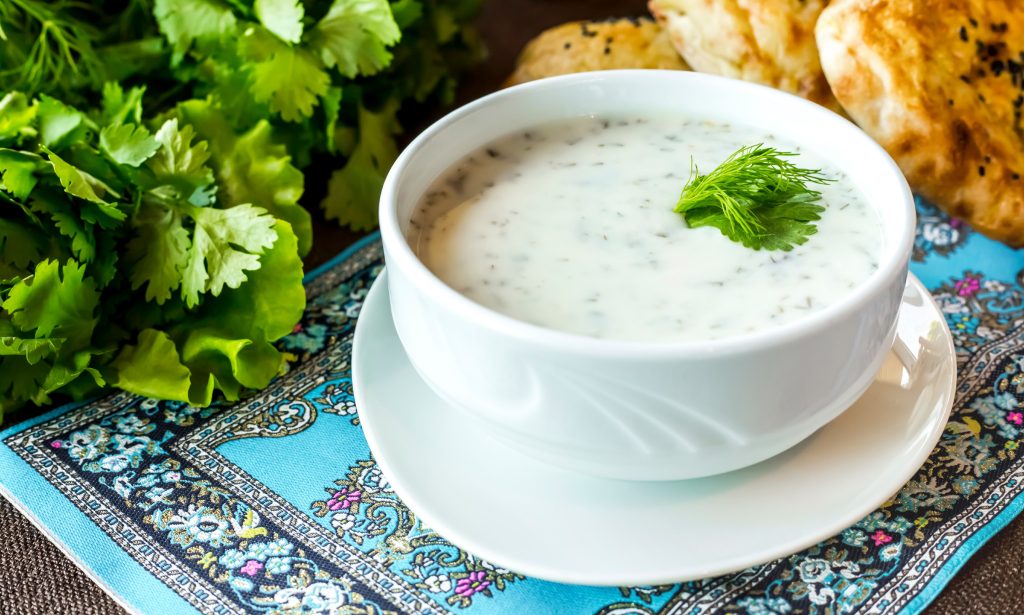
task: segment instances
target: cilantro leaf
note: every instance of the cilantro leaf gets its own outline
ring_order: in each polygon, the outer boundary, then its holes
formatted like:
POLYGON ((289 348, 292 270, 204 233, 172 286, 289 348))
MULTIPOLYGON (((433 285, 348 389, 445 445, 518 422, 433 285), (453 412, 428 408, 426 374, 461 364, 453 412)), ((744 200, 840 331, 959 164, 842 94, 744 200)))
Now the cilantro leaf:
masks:
POLYGON ((30 265, 40 261, 47 247, 46 239, 37 228, 15 221, 0 218, 0 277, 14 276, 21 277, 26 274, 30 265))
POLYGON ((690 178, 684 187, 675 208, 676 213, 682 213, 688 227, 712 226, 730 239, 752 249, 780 250, 787 251, 806 242, 817 230, 814 224, 826 208, 817 204, 822 194, 810 188, 807 184, 825 184, 834 181, 822 175, 820 170, 799 168, 786 159, 797 155, 758 144, 740 148, 707 175, 700 175, 696 165, 692 165, 690 178))
POLYGON ((99 223, 107 229, 126 219, 127 214, 102 198, 100 194, 118 197, 111 187, 90 174, 70 164, 50 150, 43 148, 61 185, 68 194, 82 199, 90 203, 82 211, 82 217, 90 222, 99 223))
POLYGON ((335 219, 357 230, 370 230, 377 224, 378 201, 385 177, 398 152, 393 136, 399 129, 395 116, 397 105, 391 104, 377 112, 371 112, 361 107, 359 111, 359 142, 343 168, 333 173, 329 182, 327 195, 322 203, 326 216, 335 219))
POLYGON ((259 255, 274 243, 276 236, 274 229, 275 219, 264 210, 244 203, 228 209, 200 208, 190 208, 187 213, 195 223, 193 239, 182 275, 182 293, 187 305, 192 308, 199 303, 199 295, 208 292, 216 297, 224 287, 236 288, 247 279, 245 272, 260 268, 259 255))
POLYGON ((419 0, 397 0, 391 4, 391 10, 396 24, 400 30, 404 30, 415 23, 422 17, 423 11, 423 7, 419 0))
POLYGON ((401 35, 387 0, 335 0, 331 7, 314 29, 313 42, 318 49, 324 64, 329 67, 336 67, 341 74, 350 78, 360 75, 372 75, 388 65, 392 57, 387 47, 398 42, 401 35))
POLYGON ((24 357, 10 356, 0 356, 0 419, 5 411, 14 410, 37 397, 51 366, 44 362, 39 362, 35 364, 28 363, 24 357))
POLYGON ((146 128, 140 125, 132 124, 112 124, 104 127, 99 136, 100 149, 112 159, 120 164, 137 167, 152 156, 162 146, 150 134, 146 128))
POLYGON ((101 104, 101 118, 106 125, 117 125, 125 123, 142 124, 142 97, 146 87, 133 87, 126 93, 120 83, 108 81, 103 84, 101 104))
POLYGON ((199 317, 186 328, 180 326, 175 334, 183 336, 182 359, 192 372, 192 390, 190 397, 193 404, 207 404, 214 385, 223 390, 227 399, 236 399, 242 387, 262 388, 283 369, 284 356, 270 343, 291 332, 305 308, 305 293, 302 283, 302 264, 296 253, 296 238, 287 223, 278 220, 274 228, 278 238, 273 245, 261 258, 262 266, 251 274, 248 282, 237 289, 227 290, 220 296, 205 304, 199 317), (240 310, 244 310, 248 318, 236 318, 240 310))
POLYGON ((309 212, 298 202, 304 191, 304 176, 292 163, 285 146, 273 140, 272 126, 263 119, 245 133, 237 136, 224 112, 205 101, 190 101, 179 106, 179 112, 210 145, 211 162, 222 190, 219 201, 225 207, 248 203, 265 209, 272 215, 289 223, 298 237, 299 255, 307 255, 312 243, 312 224, 309 212))
POLYGON ((257 102, 268 102, 271 110, 279 114, 284 121, 296 122, 311 115, 318 98, 326 94, 330 83, 330 76, 324 71, 320 59, 304 49, 290 47, 274 39, 272 45, 265 42, 256 44, 264 49, 271 48, 265 59, 256 62, 251 71, 250 91, 257 102))
POLYGON ((54 149, 59 149, 69 142, 81 139, 88 132, 89 126, 84 114, 58 100, 42 94, 38 106, 38 116, 40 140, 43 146, 54 149))
POLYGON ((303 5, 297 0, 256 0, 254 7, 257 16, 262 24, 270 31, 282 40, 291 43, 298 43, 301 37, 303 29, 302 21, 304 14, 303 5))
POLYGON ((111 188, 98 179, 86 172, 70 164, 53 152, 43 148, 61 185, 68 194, 97 204, 110 205, 100 196, 114 192, 111 188))
POLYGON ((19 200, 25 200, 37 183, 34 173, 45 164, 38 155, 4 148, 0 148, 0 188, 8 192, 19 200))
POLYGON ((303 285, 303 266, 297 252, 297 238, 290 226, 285 221, 277 221, 274 226, 276 241, 260 258, 261 267, 250 274, 248 282, 237 289, 228 290, 205 306, 201 321, 207 325, 214 325, 234 336, 273 341, 288 335, 302 316, 306 303, 306 297, 303 285), (233 316, 243 311, 247 316, 244 320, 233 316))
POLYGON ((10 316, 12 323, 25 333, 33 333, 35 338, 64 337, 71 347, 80 348, 88 344, 97 321, 95 312, 99 302, 99 295, 93 281, 85 275, 85 266, 68 259, 62 266, 55 260, 44 260, 36 265, 33 275, 16 283, 10 290, 5 301, 0 305, 10 316))
POLYGON ((29 201, 29 206, 32 211, 47 215, 53 222, 58 232, 71 240, 69 247, 77 259, 83 262, 92 262, 96 256, 95 239, 92 227, 84 222, 73 210, 69 201, 58 192, 47 188, 34 191, 29 201))
POLYGON ((37 363, 43 358, 58 353, 64 341, 60 338, 27 339, 10 336, 0 336, 0 356, 22 356, 30 366, 37 363))
POLYGON ((8 92, 0 101, 0 140, 5 140, 16 136, 24 129, 31 125, 37 114, 38 107, 36 103, 30 104, 26 96, 20 92, 8 92))
POLYGON ((93 393, 99 388, 105 386, 105 380, 98 370, 89 366, 95 353, 89 350, 82 350, 62 357, 53 365, 39 386, 39 390, 32 396, 32 401, 38 405, 50 404, 52 401, 49 396, 60 389, 74 399, 80 399, 85 396, 93 393))
POLYGON ((147 162, 149 168, 160 183, 171 190, 172 196, 184 199, 196 205, 207 205, 212 197, 208 189, 214 181, 212 169, 205 165, 210 156, 207 143, 202 140, 192 146, 192 141, 195 135, 192 127, 187 125, 179 130, 177 118, 166 120, 156 134, 155 139, 161 146, 147 162))
POLYGON ((229 7, 216 0, 155 0, 153 10, 159 29, 171 44, 173 49, 172 64, 179 64, 194 43, 219 40, 234 31, 238 21, 229 7))
POLYGON ((88 272, 94 279, 99 288, 106 287, 118 275, 118 266, 121 244, 121 239, 113 234, 102 230, 94 234, 96 245, 96 256, 88 265, 88 272))
POLYGON ((132 222, 137 234, 127 244, 126 255, 130 264, 129 278, 133 289, 146 285, 145 300, 163 304, 180 285, 183 271, 188 259, 188 250, 191 244, 188 232, 182 224, 182 216, 177 210, 158 203, 144 202, 132 222))

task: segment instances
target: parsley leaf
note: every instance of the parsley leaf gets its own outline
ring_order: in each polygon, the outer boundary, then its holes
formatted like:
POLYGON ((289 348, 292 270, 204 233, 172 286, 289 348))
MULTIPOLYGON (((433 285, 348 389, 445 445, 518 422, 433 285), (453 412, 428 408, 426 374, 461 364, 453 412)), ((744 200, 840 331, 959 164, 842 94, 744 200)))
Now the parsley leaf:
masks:
POLYGON ((825 208, 817 203, 822 195, 807 184, 826 184, 834 181, 821 174, 821 170, 800 168, 787 160, 795 155, 759 144, 740 148, 707 175, 700 174, 695 164, 674 210, 682 214, 688 226, 694 228, 709 226, 719 229, 726 237, 749 248, 787 251, 806 242, 817 230, 815 223, 825 208))

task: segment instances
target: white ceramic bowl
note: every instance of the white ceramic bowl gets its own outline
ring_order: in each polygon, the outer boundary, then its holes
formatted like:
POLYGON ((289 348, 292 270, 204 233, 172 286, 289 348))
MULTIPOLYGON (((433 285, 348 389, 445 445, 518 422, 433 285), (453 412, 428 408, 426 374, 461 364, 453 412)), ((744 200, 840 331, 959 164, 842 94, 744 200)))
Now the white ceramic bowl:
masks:
POLYGON ((381 198, 380 219, 394 322, 403 345, 418 373, 442 397, 482 423, 495 436, 534 457, 596 475, 626 479, 665 480, 711 475, 754 464, 797 444, 849 407, 866 390, 890 347, 906 278, 916 218, 911 193, 897 166, 879 146, 850 122, 819 106, 780 91, 743 82, 691 72, 635 70, 586 73, 541 80, 494 93, 450 113, 416 138, 398 159, 387 177, 381 198), (882 219, 884 246, 879 268, 845 299, 803 319, 782 326, 722 340, 661 344, 593 339, 538 327, 489 310, 449 288, 417 259, 406 240, 407 223, 420 197, 438 176, 467 153, 499 137, 551 120, 595 114, 673 114, 762 127, 819 155, 847 173, 882 219))

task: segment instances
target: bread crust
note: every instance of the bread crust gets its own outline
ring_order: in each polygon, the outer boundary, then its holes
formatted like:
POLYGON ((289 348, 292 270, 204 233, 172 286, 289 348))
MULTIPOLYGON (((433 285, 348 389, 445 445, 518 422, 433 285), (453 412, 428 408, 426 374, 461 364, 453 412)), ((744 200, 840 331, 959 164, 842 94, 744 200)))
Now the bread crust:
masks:
POLYGON ((820 16, 816 32, 823 68, 836 96, 851 117, 890 153, 906 175, 913 189, 952 215, 963 218, 982 233, 1013 246, 1024 246, 1024 132, 1021 122, 1021 108, 1024 103, 1024 13, 1013 0, 835 0, 820 16))
POLYGON ((666 33, 652 20, 644 18, 619 18, 602 21, 578 21, 566 23, 544 31, 527 44, 518 57, 515 70, 505 82, 505 86, 561 74, 599 70, 626 68, 643 68, 684 70, 688 67, 673 47, 666 33))
POLYGON ((814 35, 815 22, 828 0, 650 0, 649 9, 663 27, 668 31, 677 50, 694 70, 757 82, 797 94, 836 111, 842 111, 830 90, 820 67, 814 35))

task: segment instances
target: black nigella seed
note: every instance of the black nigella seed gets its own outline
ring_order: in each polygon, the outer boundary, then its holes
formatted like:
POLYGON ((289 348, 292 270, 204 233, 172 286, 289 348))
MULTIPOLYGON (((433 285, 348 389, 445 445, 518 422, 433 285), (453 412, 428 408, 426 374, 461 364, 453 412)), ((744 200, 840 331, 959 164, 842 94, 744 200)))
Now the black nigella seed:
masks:
POLYGON ((984 165, 982 165, 978 167, 978 172, 979 176, 985 176, 985 174, 986 170, 984 165))
POLYGON ((961 26, 959 33, 960 39, 965 42, 969 40, 966 28, 967 27, 961 26))
POLYGON ((972 27, 977 28, 978 26, 978 22, 973 17, 969 17, 969 22, 972 27))

